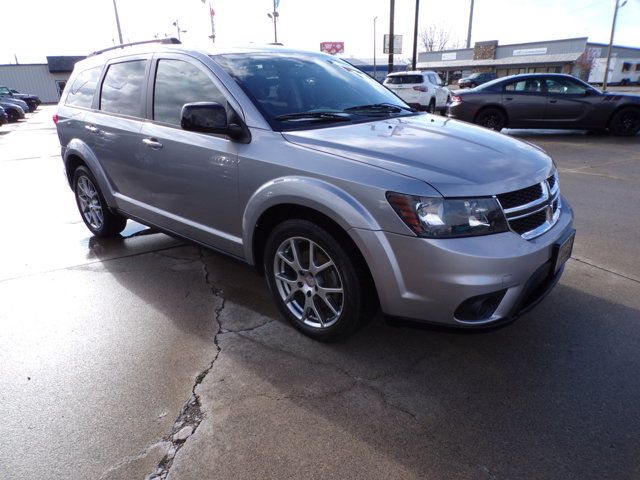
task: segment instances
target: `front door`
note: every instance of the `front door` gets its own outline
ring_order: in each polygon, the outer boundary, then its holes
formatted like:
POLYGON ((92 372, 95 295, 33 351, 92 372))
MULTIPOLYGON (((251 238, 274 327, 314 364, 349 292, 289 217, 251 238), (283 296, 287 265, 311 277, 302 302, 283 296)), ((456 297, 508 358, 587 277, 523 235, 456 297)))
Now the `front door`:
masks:
POLYGON ((582 126, 588 126, 587 116, 591 109, 589 94, 587 92, 591 93, 590 89, 585 86, 566 77, 547 77, 545 80, 548 98, 547 99, 548 103, 546 111, 546 120, 549 125, 558 127, 563 126, 570 126, 574 128, 579 128, 582 126))
POLYGON ((241 216, 238 210, 238 157, 235 143, 224 136, 200 133, 183 130, 180 125, 183 104, 198 102, 217 102, 228 107, 229 116, 235 115, 213 74, 197 60, 178 54, 162 54, 155 59, 150 77, 148 119, 141 130, 141 162, 144 166, 144 177, 136 194, 137 200, 146 204, 156 217, 156 221, 163 227, 236 255, 242 255, 241 230, 241 216))

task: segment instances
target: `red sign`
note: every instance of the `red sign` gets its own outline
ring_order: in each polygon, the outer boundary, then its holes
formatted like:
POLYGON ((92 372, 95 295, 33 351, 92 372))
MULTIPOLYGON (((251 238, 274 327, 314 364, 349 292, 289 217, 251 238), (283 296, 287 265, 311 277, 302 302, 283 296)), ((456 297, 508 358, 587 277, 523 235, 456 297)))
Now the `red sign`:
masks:
POLYGON ((344 54, 344 42, 321 42, 320 47, 321 52, 329 53, 333 55, 338 54, 344 54))

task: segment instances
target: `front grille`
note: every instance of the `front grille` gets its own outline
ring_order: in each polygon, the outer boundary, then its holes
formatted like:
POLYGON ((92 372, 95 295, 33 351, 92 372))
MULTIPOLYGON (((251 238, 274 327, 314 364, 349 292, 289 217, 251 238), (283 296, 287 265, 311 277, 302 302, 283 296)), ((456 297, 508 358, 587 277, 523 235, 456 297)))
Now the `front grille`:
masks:
POLYGON ((534 201, 542 196, 542 189, 540 183, 526 188, 503 194, 497 196, 500 203, 505 210, 529 203, 534 201))
POLYGON ((503 209, 511 230, 529 240, 542 234, 554 226, 559 217, 561 206, 560 196, 555 173, 543 182, 518 190, 497 195, 498 200, 503 209))
POLYGON ((545 223, 547 215, 545 210, 542 210, 533 214, 522 218, 509 221, 510 228, 517 233, 521 235, 533 230, 539 227, 545 223))

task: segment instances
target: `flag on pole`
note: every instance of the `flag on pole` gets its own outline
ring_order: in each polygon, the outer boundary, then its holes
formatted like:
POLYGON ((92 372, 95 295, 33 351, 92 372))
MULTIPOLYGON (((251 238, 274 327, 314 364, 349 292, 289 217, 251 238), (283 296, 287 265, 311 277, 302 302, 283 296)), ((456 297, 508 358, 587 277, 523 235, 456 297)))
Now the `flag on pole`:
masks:
POLYGON ((280 0, 274 0, 274 4, 275 10, 277 10, 279 6, 280 0))
POLYGON ((215 16, 215 12, 213 8, 212 8, 210 4, 209 3, 210 15, 212 17, 214 17, 215 16))
POLYGON ((215 43, 215 24, 214 20, 215 12, 209 0, 208 4, 210 13, 211 29, 211 34, 210 38, 211 38, 213 43, 215 43))

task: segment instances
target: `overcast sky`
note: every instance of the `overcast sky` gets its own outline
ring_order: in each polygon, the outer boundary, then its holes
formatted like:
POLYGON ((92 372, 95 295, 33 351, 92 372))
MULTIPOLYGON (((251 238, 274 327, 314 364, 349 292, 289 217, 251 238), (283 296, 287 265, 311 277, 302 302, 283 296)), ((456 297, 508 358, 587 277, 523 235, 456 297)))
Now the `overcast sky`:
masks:
MULTIPOLYGON (((20 63, 44 62, 47 55, 84 55, 91 51, 112 45, 118 39, 112 0, 1 0, 3 8, 3 26, 0 47, 0 63, 15 63, 14 54, 20 63)), ((587 36, 591 41, 608 43, 615 0, 475 0, 472 41, 497 40, 502 44, 587 36)), ((377 34, 378 57, 382 60, 382 35, 389 30, 389 0, 280 0, 278 31, 278 40, 288 46, 319 51, 319 43, 323 41, 345 41, 345 55, 370 59, 373 55, 373 19, 377 16, 377 34)), ((211 29, 208 5, 198 0, 117 0, 124 41, 135 41, 177 33, 172 24, 176 19, 186 32, 182 34, 183 43, 203 47, 211 46, 211 29)), ((215 12, 216 43, 222 45, 241 45, 249 43, 273 42, 273 25, 267 15, 273 6, 272 0, 210 0, 215 12)), ((420 30, 433 23, 447 30, 462 43, 466 40, 466 35, 470 0, 422 0, 420 7, 420 30)), ((619 12, 615 40, 616 44, 640 47, 640 0, 630 0, 619 12)), ((411 56, 415 0, 396 0, 396 34, 404 34, 402 58, 411 56)))

